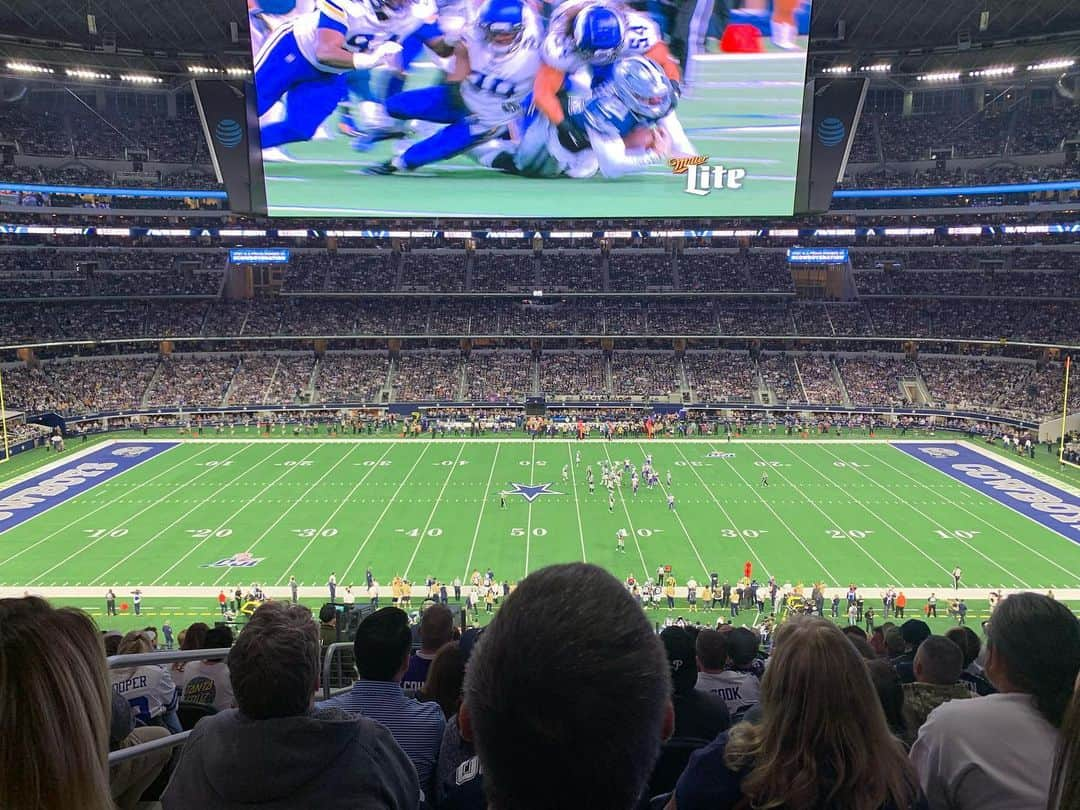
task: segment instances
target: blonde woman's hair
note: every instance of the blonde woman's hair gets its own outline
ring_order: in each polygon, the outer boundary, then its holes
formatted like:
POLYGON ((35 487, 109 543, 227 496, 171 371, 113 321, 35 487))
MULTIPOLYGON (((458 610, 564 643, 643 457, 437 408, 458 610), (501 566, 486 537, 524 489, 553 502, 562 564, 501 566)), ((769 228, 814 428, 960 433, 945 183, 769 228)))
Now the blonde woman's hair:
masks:
POLYGON ((831 810, 876 810, 888 801, 901 810, 909 806, 918 794, 917 779, 899 741, 891 734, 865 664, 855 648, 834 623, 820 618, 797 617, 782 625, 775 635, 774 651, 762 681, 761 700, 763 719, 757 724, 741 723, 732 729, 725 753, 726 764, 735 771, 750 769, 742 781, 742 795, 754 809, 827 807, 831 810))
POLYGON ((45 810, 110 810, 114 807, 110 793, 107 760, 111 705, 102 641, 90 617, 75 608, 54 609, 43 599, 29 597, 20 599, 0 599, 0 741, 0 807, 45 810))

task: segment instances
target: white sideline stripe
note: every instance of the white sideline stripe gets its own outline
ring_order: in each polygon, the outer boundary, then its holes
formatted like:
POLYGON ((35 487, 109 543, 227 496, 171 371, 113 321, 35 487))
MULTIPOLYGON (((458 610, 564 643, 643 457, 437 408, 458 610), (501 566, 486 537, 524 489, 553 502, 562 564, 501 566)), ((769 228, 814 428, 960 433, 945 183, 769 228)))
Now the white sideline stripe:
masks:
MULTIPOLYGON (((931 556, 880 515, 860 500, 854 499, 852 501, 873 517, 873 519, 886 527, 897 537, 913 547, 928 560, 947 574, 951 574, 951 570, 931 556)), ((792 456, 818 474, 830 485, 847 494, 843 487, 809 462, 802 458, 788 447, 787 449, 792 456)), ((871 556, 854 537, 847 537, 869 556, 871 556)), ((830 518, 835 529, 843 531, 837 523, 830 518)), ((889 576, 896 576, 882 567, 878 564, 889 576)))
POLYGON ((588 562, 587 558, 582 519, 581 521, 580 504, 577 488, 575 465, 572 448, 572 442, 567 442, 568 459, 571 473, 571 481, 574 493, 574 501, 579 533, 582 555, 582 562, 588 562))
MULTIPOLYGON (((17 552, 6 559, 0 562, 0 568, 4 565, 41 544, 72 527, 80 523, 88 517, 110 506, 158 478, 174 470, 183 464, 193 459, 198 457, 211 448, 209 447, 195 454, 189 458, 182 460, 122 493, 122 494, 84 514, 71 521, 64 526, 54 531, 27 547, 17 552)), ((55 504, 39 513, 23 523, 30 522, 46 512, 74 499, 74 498, 55 504)), ((157 501, 144 509, 139 511, 136 516, 156 505, 157 501)), ((85 494, 96 487, 92 487, 79 495, 85 494)), ((98 486, 102 485, 109 482, 102 482, 98 486)), ((118 479, 119 475, 113 477, 118 479)), ((160 456, 165 456, 163 452, 160 456)))
MULTIPOLYGON (((183 489, 199 478, 215 469, 208 467, 183 483, 175 490, 167 492, 147 506, 113 526, 103 536, 91 541, 65 558, 37 576, 31 579, 31 582, 40 580, 49 573, 85 552, 107 537, 111 531, 124 526, 143 513, 156 507, 164 500, 171 497, 178 491, 183 489)), ((91 584, 99 581, 111 568, 95 577, 91 584)), ((243 452, 245 448, 241 448, 228 456, 231 458, 243 452)), ((197 458, 201 453, 193 457, 197 458)))
POLYGON ((359 488, 378 467, 380 462, 391 452, 394 446, 390 445, 349 491, 325 520, 315 534, 278 579, 275 584, 280 584, 288 572, 293 569, 315 541, 328 526, 330 522, 346 504, 359 488))
MULTIPOLYGON (((956 541, 974 551, 975 553, 1025 587, 1031 587, 1026 581, 1009 570, 977 548, 961 538, 957 537, 956 541)), ((905 502, 908 508, 917 513, 942 530, 947 530, 943 524, 913 504, 905 502)), ((883 459, 866 453, 895 471, 916 482, 921 486, 931 491, 932 489, 900 469, 893 466, 883 459)), ((879 488, 891 494, 896 495, 890 489, 858 468, 852 468, 859 474, 879 488)), ((841 460, 836 454, 826 449, 827 453, 836 459, 841 460)))
POLYGON ((449 472, 437 496, 411 556, 405 568, 403 578, 407 580, 411 567, 417 556, 444 495, 447 487, 455 471, 460 467, 459 462, 465 446, 466 442, 462 441, 449 472))
MULTIPOLYGON (((678 511, 678 505, 676 501, 676 507, 674 511, 669 509, 669 512, 674 515, 687 539, 694 554, 702 568, 705 577, 708 578, 709 574, 709 568, 704 562, 692 537, 681 517, 678 511)), ((666 498, 668 491, 657 474, 657 478, 660 487, 666 498)), ((644 457, 645 451, 639 441, 638 448, 644 457)))
MULTIPOLYGON (((998 527, 989 520, 959 503, 946 496, 935 493, 957 508, 971 516, 985 525, 990 527, 1003 536, 1062 571, 1068 574, 1075 579, 1080 579, 1080 575, 1034 549, 1029 546, 998 527)), ((1003 506, 1015 514, 1019 514, 1035 523, 1044 529, 1048 528, 1032 517, 1014 508, 1009 504, 991 497, 972 487, 968 487, 978 494, 990 500, 1003 506)), ((903 474, 910 480, 914 481, 924 488, 933 490, 924 483, 902 471, 885 461, 883 461, 886 465, 903 474)), ((963 481, 959 481, 951 476, 946 476, 951 480, 965 486, 963 481)), ((872 458, 878 457, 860 448, 858 448, 872 458)), ((1023 472, 1029 472, 1021 467, 1018 471, 1023 472)), ((945 475, 941 470, 937 470, 940 474, 945 475)), ((1071 542, 1070 538, 1064 538, 1071 542)), ((1018 577, 1018 581, 1022 582, 1018 577)))
MULTIPOLYGON (((766 507, 819 566, 831 581, 839 581, 832 573, 817 557, 802 540, 799 536, 757 489, 751 485, 732 463, 730 459, 724 459, 729 469, 736 474, 766 507)), ((711 450, 715 451, 714 444, 710 441, 709 445, 711 450)))
MULTIPOLYGON (((219 523, 207 538, 202 539, 153 580, 151 584, 156 584, 164 577, 190 556, 209 540, 221 529, 269 490, 283 478, 295 470, 301 468, 298 463, 290 466, 286 466, 284 470, 255 494, 224 520, 219 523)), ((273 457, 276 453, 259 461, 248 470, 253 469, 273 457)), ((305 455, 300 461, 305 461, 319 449, 315 448, 305 455)))
POLYGON ((463 582, 468 580, 471 566, 483 516, 487 501, 492 495, 492 491, 491 487, 499 453, 502 446, 497 444, 487 482, 471 544, 464 572, 462 576, 463 582))
MULTIPOLYGON (((617 486, 620 502, 627 519, 628 524, 636 546, 643 569, 643 582, 650 577, 650 569, 644 558, 636 528, 635 528, 621 488, 617 486)), ((604 451, 610 467, 614 466, 606 443, 604 445, 604 451)))
MULTIPOLYGON (((26 593, 45 598, 54 598, 104 600, 104 593, 100 587, 76 586, 16 587, 5 586, 0 588, 0 598, 20 598, 26 593)), ((217 589, 206 586, 148 586, 141 589, 144 606, 148 606, 146 600, 160 598, 195 598, 206 599, 208 609, 218 614, 217 589)), ((945 616, 947 599, 955 596, 967 599, 986 600, 991 588, 961 588, 955 591, 950 588, 903 587, 897 582, 890 587, 902 589, 910 599, 926 599, 932 593, 939 596, 939 612, 945 616)), ((303 586, 298 589, 298 596, 307 599, 325 599, 327 592, 325 586, 303 586)), ((1080 588, 1054 588, 1055 598, 1061 601, 1080 602, 1080 588)), ((292 596, 289 587, 268 586, 263 589, 269 597, 286 600, 292 596)), ((868 586, 857 589, 865 599, 880 598, 889 586, 868 586)), ((1003 596, 1024 592, 1032 592, 1032 588, 993 588, 1003 596)), ((838 594, 842 599, 846 594, 847 588, 828 587, 823 590, 828 598, 838 594)), ((380 586, 380 596, 392 596, 392 586, 380 586)), ((678 598, 685 598, 686 588, 682 586, 675 588, 678 598)), ((921 617, 921 606, 916 606, 913 617, 921 617)), ((909 603, 908 611, 914 609, 909 603)))
POLYGON ((370 540, 407 482, 432 445, 431 441, 425 445, 410 469, 398 485, 393 494, 368 532, 364 540, 360 545, 342 576, 341 581, 346 581, 349 572, 370 540))
MULTIPOLYGON (((288 507, 280 513, 277 518, 244 550, 249 553, 300 503, 334 470, 354 453, 358 447, 350 448, 300 495, 292 501, 288 507)), ((230 569, 225 568, 213 584, 217 587, 223 578, 230 573, 230 569)), ((325 526, 316 531, 315 540, 325 526)))
MULTIPOLYGON (((327 443, 383 443, 392 442, 412 444, 450 443, 458 440, 453 438, 435 439, 425 436, 418 438, 403 439, 399 437, 348 438, 344 437, 303 437, 297 438, 260 436, 253 438, 144 438, 141 443, 218 444, 327 443)), ((749 439, 741 438, 730 441, 731 446, 767 444, 818 444, 833 445, 856 444, 923 444, 927 443, 971 445, 957 439, 919 438, 908 439, 868 438, 791 439, 787 438, 765 439, 749 439)), ((469 438, 467 442, 512 443, 530 443, 537 440, 543 443, 576 442, 572 435, 568 434, 557 438, 535 440, 525 437, 508 437, 484 436, 469 438)), ((697 438, 657 438, 649 441, 664 444, 686 444, 709 445, 712 439, 702 436, 697 438)), ((643 440, 639 437, 616 438, 609 440, 594 436, 585 440, 583 444, 636 444, 643 440)))
POLYGON ((722 503, 715 495, 696 468, 692 466, 681 448, 676 447, 688 470, 693 471, 699 482, 714 503, 721 511, 732 530, 737 534, 750 553, 767 576, 772 575, 767 566, 742 534, 740 529, 722 503))

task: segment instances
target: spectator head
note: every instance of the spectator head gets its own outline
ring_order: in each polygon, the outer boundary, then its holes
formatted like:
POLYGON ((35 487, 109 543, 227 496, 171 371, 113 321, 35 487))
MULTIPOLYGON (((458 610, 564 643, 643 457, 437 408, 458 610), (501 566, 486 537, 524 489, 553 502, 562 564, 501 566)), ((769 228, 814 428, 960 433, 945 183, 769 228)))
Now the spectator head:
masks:
POLYGON ((123 636, 118 631, 109 631, 103 634, 103 639, 105 654, 107 658, 116 654, 123 636))
POLYGON ((914 659, 913 668, 916 681, 936 685, 947 685, 957 683, 963 668, 963 654, 960 648, 945 636, 931 635, 919 646, 914 659))
POLYGON ((460 647, 459 642, 451 641, 441 646, 430 666, 424 685, 421 690, 421 698, 426 701, 433 701, 438 703, 447 719, 457 714, 461 702, 464 679, 466 658, 460 647))
POLYGON ((901 681, 896 671, 890 663, 882 658, 866 662, 867 669, 885 715, 887 724, 894 734, 901 736, 905 733, 906 724, 903 718, 904 692, 901 681))
POLYGON ((208 631, 205 638, 205 644, 204 649, 227 649, 231 648, 234 642, 232 631, 226 626, 216 626, 208 631))
POLYGON ((732 730, 725 754, 726 764, 735 771, 748 770, 741 787, 747 805, 761 807, 877 807, 887 803, 908 808, 917 792, 917 780, 900 743, 893 737, 864 662, 839 628, 828 620, 815 617, 797 617, 783 624, 776 633, 773 656, 761 683, 762 722, 755 724, 741 723, 732 730))
POLYGON ((724 634, 715 630, 705 629, 698 634, 695 645, 698 669, 707 672, 718 672, 724 669, 727 659, 727 648, 724 634))
POLYGON ((963 668, 967 668, 977 659, 981 649, 981 641, 976 633, 970 628, 966 626, 956 626, 946 631, 945 636, 962 650, 963 658, 963 668))
POLYGON ((547 567, 527 576, 512 593, 485 632, 467 667, 464 702, 458 717, 463 736, 474 741, 484 770, 490 810, 528 810, 562 806, 570 795, 576 805, 630 808, 640 799, 659 752, 661 740, 671 735, 674 723, 669 668, 662 643, 624 585, 598 566, 577 563, 547 567))
POLYGON ((433 604, 424 611, 420 621, 419 632, 422 648, 425 652, 432 653, 436 652, 451 640, 453 635, 453 614, 447 606, 442 604, 433 604))
POLYGON ((336 623, 337 611, 334 605, 327 603, 320 608, 319 615, 319 619, 321 623, 331 625, 336 623))
POLYGON ((759 647, 759 637, 751 630, 745 627, 736 627, 725 636, 724 640, 732 668, 737 669, 745 669, 755 660, 759 647))
POLYGON ((901 655, 906 651, 906 645, 902 633, 898 627, 892 627, 886 631, 884 636, 886 651, 887 655, 891 658, 901 655))
POLYGON ((319 682, 320 650, 318 630, 307 607, 282 602, 267 602, 256 610, 233 645, 227 659, 230 678, 238 708, 246 716, 257 720, 302 715, 309 710, 319 682))
POLYGON ((384 607, 370 614, 358 626, 354 642, 355 662, 360 678, 375 681, 400 681, 407 667, 411 646, 411 634, 407 613, 395 607, 384 607))
POLYGON ((145 630, 132 630, 125 634, 120 643, 117 652, 118 655, 140 654, 152 652, 153 649, 151 641, 145 630))
POLYGON ((1058 749, 1055 760, 1050 801, 1047 808, 1080 808, 1080 676, 1074 686, 1073 696, 1062 723, 1058 749))
POLYGON ((1030 693, 1034 698, 1036 708, 1054 727, 1060 727, 1080 668, 1080 623, 1066 606, 1041 594, 1026 592, 1010 596, 999 603, 986 629, 988 650, 986 673, 992 684, 1000 691, 1030 693))
POLYGON ((867 636, 864 630, 860 627, 856 625, 848 625, 841 628, 841 631, 853 641, 858 640, 865 642, 867 641, 867 636))
POLYGON ((199 650, 205 648, 205 636, 209 629, 208 624, 201 622, 197 622, 190 625, 184 633, 183 631, 180 641, 180 650, 199 650))
POLYGON ((677 694, 683 694, 691 692, 695 687, 698 672, 696 662, 695 643, 688 632, 682 627, 673 626, 664 629, 660 635, 667 657, 670 669, 673 692, 677 694))
POLYGON ((104 810, 112 808, 106 759, 111 715, 111 698, 101 639, 90 617, 75 608, 54 609, 45 601, 35 597, 0 599, 0 736, 5 742, 0 745, 0 807, 54 810, 77 807, 104 810))
POLYGON ((931 631, 928 625, 924 621, 916 619, 909 619, 902 624, 900 628, 901 635, 905 644, 905 651, 915 651, 923 641, 931 635, 931 631))

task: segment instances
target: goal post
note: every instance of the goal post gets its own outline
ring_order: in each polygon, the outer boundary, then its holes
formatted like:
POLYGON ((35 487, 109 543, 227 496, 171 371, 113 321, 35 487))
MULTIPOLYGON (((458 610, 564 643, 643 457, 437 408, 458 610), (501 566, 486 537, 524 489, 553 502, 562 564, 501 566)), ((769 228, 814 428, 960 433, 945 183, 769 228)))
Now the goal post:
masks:
POLYGON ((1060 436, 1059 441, 1059 451, 1058 456, 1060 465, 1068 465, 1075 468, 1080 469, 1079 465, 1064 458, 1068 428, 1069 402, 1069 396, 1071 365, 1071 354, 1065 357, 1064 371, 1063 392, 1060 436))
POLYGON ((3 384, 3 374, 0 370, 0 443, 2 443, 2 452, 0 452, 0 463, 7 462, 10 458, 10 446, 8 430, 8 413, 5 404, 3 384))

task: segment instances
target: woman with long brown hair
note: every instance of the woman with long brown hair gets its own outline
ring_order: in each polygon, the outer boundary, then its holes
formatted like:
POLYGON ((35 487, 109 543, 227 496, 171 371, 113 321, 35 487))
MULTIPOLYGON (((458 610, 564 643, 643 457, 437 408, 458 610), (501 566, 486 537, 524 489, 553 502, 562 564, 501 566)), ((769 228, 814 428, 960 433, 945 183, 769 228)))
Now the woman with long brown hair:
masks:
POLYGON ((863 659, 835 624, 821 618, 795 617, 776 632, 773 654, 762 679, 760 722, 744 722, 693 755, 674 792, 667 810, 722 810, 726 808, 784 808, 844 810, 906 810, 925 807, 914 772, 899 741, 891 734, 863 659))
POLYGON ((90 617, 75 608, 54 609, 43 599, 29 597, 20 599, 0 599, 0 741, 0 808, 34 808, 38 810, 112 810, 107 762, 110 721, 110 695, 102 642, 90 617))
POLYGON ((1080 807, 1080 677, 1077 677, 1071 701, 1065 713, 1061 728, 1059 747, 1055 760, 1048 810, 1070 810, 1080 807))

